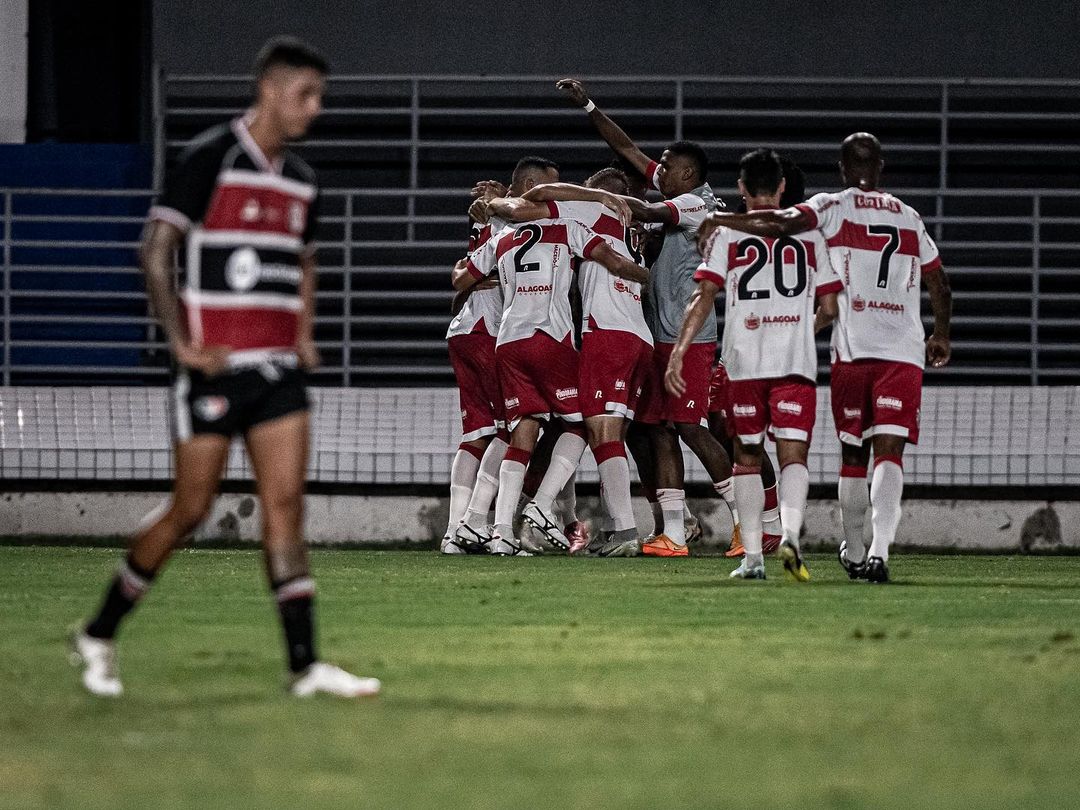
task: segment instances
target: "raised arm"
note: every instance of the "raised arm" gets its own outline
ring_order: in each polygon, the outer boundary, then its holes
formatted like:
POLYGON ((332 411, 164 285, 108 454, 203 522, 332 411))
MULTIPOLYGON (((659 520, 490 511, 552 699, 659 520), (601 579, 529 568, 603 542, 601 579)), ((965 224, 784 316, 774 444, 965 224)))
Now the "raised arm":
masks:
POLYGON ((682 396, 686 390, 686 384, 681 372, 683 360, 686 352, 697 336, 714 308, 716 297, 720 287, 715 283, 704 278, 698 282, 697 288, 686 311, 678 339, 670 357, 664 380, 666 389, 675 396, 682 396))
POLYGON ((648 176, 648 169, 652 161, 637 146, 629 136, 590 100, 583 84, 579 80, 567 78, 556 83, 556 88, 566 93, 572 101, 587 112, 593 125, 599 134, 613 150, 630 163, 642 175, 648 176))
POLYGON ((934 368, 945 367, 951 358, 950 332, 951 328, 952 300, 950 282, 942 266, 934 271, 921 275, 929 293, 931 307, 934 317, 934 331, 926 342, 926 361, 934 368))

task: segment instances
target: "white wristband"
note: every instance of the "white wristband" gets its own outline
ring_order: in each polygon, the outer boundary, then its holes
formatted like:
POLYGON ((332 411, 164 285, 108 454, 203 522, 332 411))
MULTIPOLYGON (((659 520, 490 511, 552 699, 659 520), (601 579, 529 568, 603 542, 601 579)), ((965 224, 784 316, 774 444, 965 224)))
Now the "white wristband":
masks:
POLYGON ((584 112, 588 113, 592 112, 596 107, 595 103, 591 100, 588 100, 587 104, 584 107, 584 112))

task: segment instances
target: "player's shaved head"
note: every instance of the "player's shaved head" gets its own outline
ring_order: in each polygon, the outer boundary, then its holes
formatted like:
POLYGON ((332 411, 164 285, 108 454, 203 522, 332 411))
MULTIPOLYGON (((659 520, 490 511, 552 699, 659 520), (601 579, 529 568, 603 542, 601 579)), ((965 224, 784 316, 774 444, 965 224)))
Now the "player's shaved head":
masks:
POLYGON ((520 194, 539 184, 559 181, 559 165, 553 161, 539 156, 526 156, 519 160, 514 169, 511 182, 511 189, 516 194, 520 194))
POLYGON ((616 168, 608 167, 597 172, 586 180, 585 186, 589 188, 598 189, 621 195, 627 195, 629 188, 629 179, 624 172, 616 168))
POLYGON ((875 136, 867 132, 857 132, 848 136, 842 143, 840 169, 846 183, 850 186, 857 186, 867 189, 875 188, 878 184, 883 166, 881 143, 875 136))

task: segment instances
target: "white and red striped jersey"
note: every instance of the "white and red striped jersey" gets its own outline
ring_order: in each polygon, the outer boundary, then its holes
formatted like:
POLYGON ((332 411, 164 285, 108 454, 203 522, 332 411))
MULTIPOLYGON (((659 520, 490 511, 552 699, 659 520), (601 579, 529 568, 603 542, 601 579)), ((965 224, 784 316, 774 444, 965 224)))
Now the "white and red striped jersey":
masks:
POLYGON ((704 259, 695 274, 695 281, 709 280, 725 291, 725 316, 722 349, 723 362, 730 380, 772 379, 795 375, 812 381, 816 379, 817 361, 813 330, 816 297, 841 291, 842 283, 832 267, 824 240, 815 230, 795 237, 762 238, 719 227, 711 235, 705 250, 704 259))
MULTIPOLYGON (((501 287, 495 287, 490 289, 473 291, 460 311, 451 322, 446 335, 447 340, 453 336, 484 332, 494 337, 498 334, 503 306, 503 296, 501 287)), ((469 248, 470 255, 484 246, 492 236, 506 227, 506 221, 493 216, 486 225, 474 224, 473 231, 470 235, 469 248)))
POLYGON ((186 332, 195 345, 229 347, 229 366, 240 367, 274 361, 294 365, 301 307, 301 258, 313 250, 318 190, 313 170, 287 150, 271 164, 249 133, 246 119, 238 119, 205 132, 188 147, 167 179, 162 193, 148 216, 171 223, 186 231, 183 281, 179 292, 186 332))
POLYGON ((530 337, 541 330, 559 342, 565 340, 574 329, 569 297, 573 281, 572 257, 588 259, 604 239, 579 222, 562 218, 540 220, 506 227, 469 258, 468 271, 474 278, 482 279, 497 269, 504 299, 504 308, 496 346, 530 337))
POLYGON ((839 317, 832 336, 833 359, 846 362, 859 359, 875 359, 910 363, 923 368, 925 355, 925 331, 921 319, 921 274, 939 271, 941 264, 937 248, 916 211, 891 194, 849 188, 838 193, 816 195, 798 208, 810 215, 827 242, 832 262, 845 284, 839 299, 839 317))
MULTIPOLYGON (((579 286, 582 298, 582 331, 607 330, 630 332, 652 346, 653 340, 643 315, 641 284, 614 276, 602 265, 594 261, 583 261, 579 268, 579 286)), ((609 208, 598 202, 577 201, 573 202, 548 202, 551 217, 572 219, 582 223, 604 239, 612 249, 625 258, 641 265, 641 256, 636 247, 637 235, 626 229, 609 208)))

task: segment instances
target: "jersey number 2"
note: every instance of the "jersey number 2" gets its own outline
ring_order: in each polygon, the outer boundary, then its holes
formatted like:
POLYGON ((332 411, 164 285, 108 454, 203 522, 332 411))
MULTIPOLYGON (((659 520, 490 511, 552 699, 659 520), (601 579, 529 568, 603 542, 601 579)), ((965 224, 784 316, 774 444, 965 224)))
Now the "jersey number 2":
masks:
POLYGON ((529 251, 540 239, 542 235, 542 230, 540 226, 533 224, 520 226, 515 233, 515 241, 526 234, 526 240, 514 251, 514 260, 515 272, 519 274, 538 271, 541 266, 540 262, 524 262, 526 255, 529 251))
POLYGON ((802 242, 788 237, 777 238, 771 247, 763 240, 756 237, 750 237, 739 241, 736 255, 739 260, 750 257, 750 249, 754 250, 755 258, 740 276, 738 284, 738 300, 755 300, 768 299, 771 294, 769 287, 750 289, 750 283, 756 274, 772 259, 774 275, 774 287, 784 297, 797 297, 805 291, 807 284, 807 260, 805 247, 802 242), (787 286, 784 276, 784 259, 786 251, 792 251, 796 273, 794 286, 787 286))

